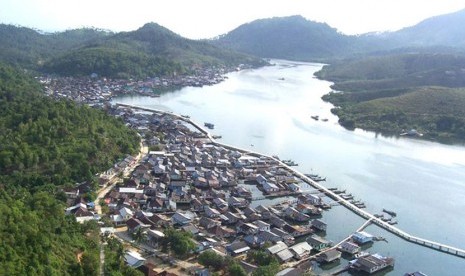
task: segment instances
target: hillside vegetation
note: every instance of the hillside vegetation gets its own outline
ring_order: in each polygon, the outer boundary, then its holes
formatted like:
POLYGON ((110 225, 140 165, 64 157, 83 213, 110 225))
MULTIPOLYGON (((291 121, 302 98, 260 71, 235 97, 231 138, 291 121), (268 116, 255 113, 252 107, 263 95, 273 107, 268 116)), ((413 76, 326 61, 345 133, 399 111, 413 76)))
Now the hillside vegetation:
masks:
POLYGON ((441 55, 411 54, 368 58, 343 62, 327 66, 317 73, 318 77, 335 82, 332 88, 340 92, 333 92, 323 97, 337 107, 332 111, 339 116, 340 123, 349 129, 358 128, 376 131, 388 135, 396 135, 414 128, 424 134, 424 138, 438 140, 444 142, 465 142, 465 88, 465 57, 452 55, 441 55))
POLYGON ((196 69, 211 67, 236 67, 241 64, 246 64, 254 66, 261 66, 266 64, 260 59, 228 50, 221 49, 205 42, 186 39, 155 23, 148 23, 137 30, 129 32, 114 33, 91 29, 81 29, 51 34, 43 34, 31 29, 0 24, 0 61, 19 67, 66 76, 85 76, 95 73, 105 77, 143 78, 149 76, 161 76, 177 74, 193 73, 196 69))
POLYGON ((340 33, 335 29, 324 23, 320 23, 307 20, 301 16, 290 16, 256 20, 252 22, 242 25, 228 33, 218 38, 211 41, 214 44, 261 57, 308 61, 337 56, 343 54, 351 45, 353 38, 340 33))
POLYGON ((126 128, 123 123, 97 110, 64 101, 54 101, 42 95, 39 84, 21 72, 0 64, 0 221, 0 270, 2 275, 98 275, 99 256, 98 243, 98 229, 96 223, 78 224, 75 219, 64 215, 63 195, 58 188, 64 185, 72 185, 81 181, 92 181, 95 173, 108 169, 120 157, 138 151, 139 139, 135 132, 126 128))

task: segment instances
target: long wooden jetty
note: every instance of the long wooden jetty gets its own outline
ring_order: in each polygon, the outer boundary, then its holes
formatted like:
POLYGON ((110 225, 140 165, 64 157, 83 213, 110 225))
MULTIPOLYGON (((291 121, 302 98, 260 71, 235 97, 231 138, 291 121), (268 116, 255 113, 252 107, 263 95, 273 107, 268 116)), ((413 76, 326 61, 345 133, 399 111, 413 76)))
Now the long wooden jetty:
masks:
POLYGON ((429 248, 445 253, 453 255, 458 257, 465 258, 465 250, 414 236, 405 232, 400 229, 385 222, 364 210, 354 205, 337 194, 296 170, 280 161, 274 157, 244 149, 218 142, 212 137, 210 133, 201 126, 190 119, 165 111, 118 103, 115 105, 136 109, 162 114, 167 114, 192 125, 205 135, 211 142, 213 144, 224 147, 231 150, 235 150, 246 153, 252 156, 259 157, 263 156, 271 159, 277 162, 282 166, 286 168, 290 171, 297 177, 301 179, 314 188, 326 195, 361 217, 366 219, 371 222, 388 231, 409 242, 414 243, 429 248))

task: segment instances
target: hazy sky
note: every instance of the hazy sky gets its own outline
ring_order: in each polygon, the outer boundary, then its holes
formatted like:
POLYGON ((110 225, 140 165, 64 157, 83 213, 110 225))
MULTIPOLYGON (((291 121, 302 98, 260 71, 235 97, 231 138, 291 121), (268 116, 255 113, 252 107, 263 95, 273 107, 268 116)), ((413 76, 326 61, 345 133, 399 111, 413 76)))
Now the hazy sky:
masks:
POLYGON ((286 16, 299 14, 310 20, 327 23, 331 26, 346 34, 357 34, 375 31, 395 30, 416 24, 426 18, 438 15, 457 11, 465 8, 465 2, 461 0, 234 0, 230 1, 214 0, 131 0, 124 1, 116 0, 0 0, 0 22, 30 27, 50 32, 83 27, 94 27, 118 31, 127 31, 134 30, 149 22, 155 22, 183 36, 190 38, 210 38, 228 32, 242 24, 258 19, 276 16, 286 16))

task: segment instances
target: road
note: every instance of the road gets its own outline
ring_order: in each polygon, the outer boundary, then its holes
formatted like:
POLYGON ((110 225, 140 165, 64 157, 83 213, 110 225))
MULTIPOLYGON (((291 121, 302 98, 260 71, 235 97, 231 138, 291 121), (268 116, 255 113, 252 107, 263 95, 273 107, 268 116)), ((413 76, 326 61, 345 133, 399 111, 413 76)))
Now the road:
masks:
MULTIPOLYGON (((103 199, 106 194, 119 182, 123 180, 115 174, 110 177, 110 180, 108 184, 97 192, 97 196, 95 200, 95 210, 98 215, 102 215, 102 210, 100 204, 101 199, 103 199)), ((145 144, 144 146, 144 142, 141 138, 140 146, 140 150, 133 165, 125 168, 123 172, 123 178, 128 177, 133 170, 139 165, 142 159, 148 152, 148 148, 145 144)), ((105 258, 104 245, 100 238, 100 275, 104 276, 104 264, 105 258)))

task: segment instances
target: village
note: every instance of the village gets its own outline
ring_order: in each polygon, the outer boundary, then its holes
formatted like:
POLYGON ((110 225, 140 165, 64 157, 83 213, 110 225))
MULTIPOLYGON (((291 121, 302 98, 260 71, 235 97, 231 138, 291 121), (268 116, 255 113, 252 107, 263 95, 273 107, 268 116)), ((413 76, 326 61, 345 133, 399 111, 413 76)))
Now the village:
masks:
POLYGON ((247 65, 241 65, 236 68, 225 68, 221 67, 205 68, 197 68, 192 74, 186 75, 161 76, 148 78, 143 80, 123 79, 113 79, 102 77, 95 73, 88 76, 76 77, 63 77, 46 75, 38 77, 39 81, 44 84, 46 94, 53 98, 65 98, 79 103, 83 103, 91 105, 101 105, 101 103, 110 101, 114 97, 120 95, 140 95, 153 97, 157 97, 163 92, 188 86, 195 87, 199 87, 216 84, 225 80, 225 73, 236 70, 241 70, 250 67, 247 65))
POLYGON ((137 130, 143 139, 147 151, 139 158, 129 156, 101 175, 98 182, 105 191, 98 202, 84 202, 80 196, 79 186, 65 191, 72 202, 66 212, 75 216, 79 222, 98 219, 102 225, 102 235, 113 235, 139 249, 130 251, 125 255, 128 265, 153 271, 151 275, 169 275, 165 274, 153 274, 169 271, 170 275, 209 275, 208 267, 196 266, 190 272, 171 270, 182 262, 162 254, 159 245, 165 236, 164 229, 171 228, 190 233, 196 246, 188 263, 196 263, 195 256, 207 250, 213 251, 222 256, 230 256, 238 260, 248 274, 257 269, 257 264, 245 262, 244 258, 251 250, 262 250, 278 259, 282 269, 277 275, 300 275, 310 270, 320 263, 338 262, 342 255, 353 260, 348 267, 343 267, 341 271, 351 270, 372 273, 385 268, 394 266, 394 259, 376 254, 362 253, 361 246, 375 241, 375 237, 363 231, 356 232, 348 239, 336 244, 322 237, 328 226, 323 219, 324 211, 332 206, 323 200, 324 194, 317 190, 302 191, 301 186, 305 181, 278 159, 244 151, 217 143, 187 119, 176 115, 133 108, 121 105, 107 106, 107 112, 124 120, 127 125, 137 130), (269 197, 285 197, 278 204, 250 206, 253 201, 269 197), (161 272, 151 261, 157 253, 172 265, 161 272), (262 194, 252 194, 250 186, 256 186, 262 194), (115 175, 126 175, 119 181, 114 181, 115 175), (100 212, 95 212, 97 204, 100 212))

